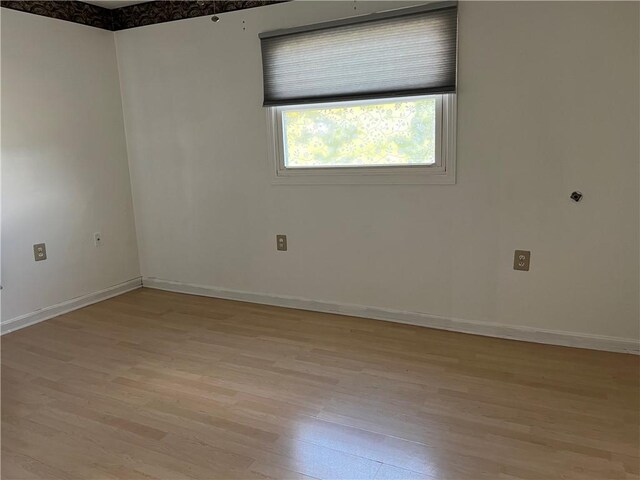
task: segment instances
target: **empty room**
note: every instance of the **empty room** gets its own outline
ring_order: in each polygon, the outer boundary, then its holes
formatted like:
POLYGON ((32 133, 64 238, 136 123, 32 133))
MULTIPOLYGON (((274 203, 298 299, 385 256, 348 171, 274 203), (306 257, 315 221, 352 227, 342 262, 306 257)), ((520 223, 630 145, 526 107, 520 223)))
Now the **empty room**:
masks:
POLYGON ((90 1, 2 0, 0 4, 1 113, 0 338, 1 479, 6 480, 258 480, 311 479, 334 480, 640 479, 640 1, 522 1, 268 0, 90 1))

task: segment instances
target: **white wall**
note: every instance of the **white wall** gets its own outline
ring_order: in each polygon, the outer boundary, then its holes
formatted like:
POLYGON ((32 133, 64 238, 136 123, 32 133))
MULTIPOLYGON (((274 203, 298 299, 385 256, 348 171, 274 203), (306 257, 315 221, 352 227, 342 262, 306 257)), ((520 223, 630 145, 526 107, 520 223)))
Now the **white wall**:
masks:
MULTIPOLYGON (((638 3, 472 2, 459 5, 458 183, 454 186, 284 186, 271 184, 265 114, 261 106, 261 63, 258 32, 353 15, 353 2, 296 2, 220 15, 222 21, 214 24, 206 17, 116 32, 141 263, 142 276, 243 291, 419 312, 453 318, 629 339, 639 338, 639 7, 638 3), (527 273, 512 271, 513 249, 532 249, 532 269, 527 273), (275 252, 275 233, 288 234, 289 252, 275 252), (586 195, 579 205, 567 198, 575 188, 586 195)), ((359 12, 395 7, 399 3, 357 2, 359 12)))
POLYGON ((41 309, 104 289, 139 276, 139 270, 114 39, 112 32, 2 8, 1 15, 2 119, 2 324, 41 309), (41 262, 34 262, 32 244, 46 242, 48 259, 41 262), (93 232, 102 232, 103 246, 96 248, 93 242, 93 232))

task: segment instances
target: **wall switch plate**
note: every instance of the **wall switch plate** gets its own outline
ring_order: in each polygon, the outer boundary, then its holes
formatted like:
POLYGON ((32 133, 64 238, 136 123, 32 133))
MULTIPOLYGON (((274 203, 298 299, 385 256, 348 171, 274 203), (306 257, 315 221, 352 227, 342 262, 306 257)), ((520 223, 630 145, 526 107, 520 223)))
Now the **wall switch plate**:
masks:
POLYGON ((514 262, 513 266, 514 270, 525 271, 529 271, 530 263, 531 252, 522 250, 516 250, 514 254, 514 262))
POLYGON ((42 261, 47 259, 46 248, 46 247, 45 243, 41 243, 39 244, 34 244, 33 247, 35 261, 42 261))
POLYGON ((98 247, 102 245, 102 238, 101 233, 97 232, 95 233, 94 234, 94 243, 96 247, 98 247))
POLYGON ((286 235, 276 235, 277 245, 277 250, 280 251, 287 251, 287 239, 286 235))

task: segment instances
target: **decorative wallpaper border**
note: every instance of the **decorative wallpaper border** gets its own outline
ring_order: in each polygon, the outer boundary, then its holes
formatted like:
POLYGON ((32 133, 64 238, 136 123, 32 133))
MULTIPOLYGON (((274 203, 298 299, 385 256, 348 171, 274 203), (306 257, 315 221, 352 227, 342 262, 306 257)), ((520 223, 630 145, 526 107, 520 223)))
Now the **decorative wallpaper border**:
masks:
POLYGON ((291 0, 177 0, 153 1, 112 9, 103 8, 75 0, 2 0, 0 4, 2 7, 34 14, 73 22, 107 30, 114 31, 202 16, 213 15, 226 12, 270 5, 291 0))
POLYGON ((68 1, 26 0, 2 0, 0 6, 10 9, 31 13, 37 15, 59 19, 103 29, 112 30, 113 23, 111 13, 109 9, 104 8, 73 0, 68 1))
POLYGON ((226 12, 276 4, 286 0, 200 0, 196 1, 188 0, 166 0, 164 1, 152 1, 119 8, 113 10, 113 30, 120 30, 142 26, 184 19, 217 14, 226 12))

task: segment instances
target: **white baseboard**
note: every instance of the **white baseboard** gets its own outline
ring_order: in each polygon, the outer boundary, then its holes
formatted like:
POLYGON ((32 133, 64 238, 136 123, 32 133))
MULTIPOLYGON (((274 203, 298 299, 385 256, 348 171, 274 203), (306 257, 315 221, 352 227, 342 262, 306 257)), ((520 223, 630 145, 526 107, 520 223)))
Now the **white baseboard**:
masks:
POLYGON ((4 321, 0 322, 0 334, 5 334, 43 321, 63 314, 122 294, 142 287, 142 282, 140 277, 127 281, 96 292, 74 298, 70 300, 51 306, 43 308, 27 314, 4 321))
POLYGON ((295 297, 230 290, 147 277, 143 277, 142 282, 144 287, 181 293, 306 310, 375 319, 472 334, 524 341, 547 344, 624 353, 640 354, 640 341, 631 339, 569 332, 539 329, 521 326, 509 326, 497 323, 481 322, 439 316, 422 313, 346 304, 318 301, 295 297))

